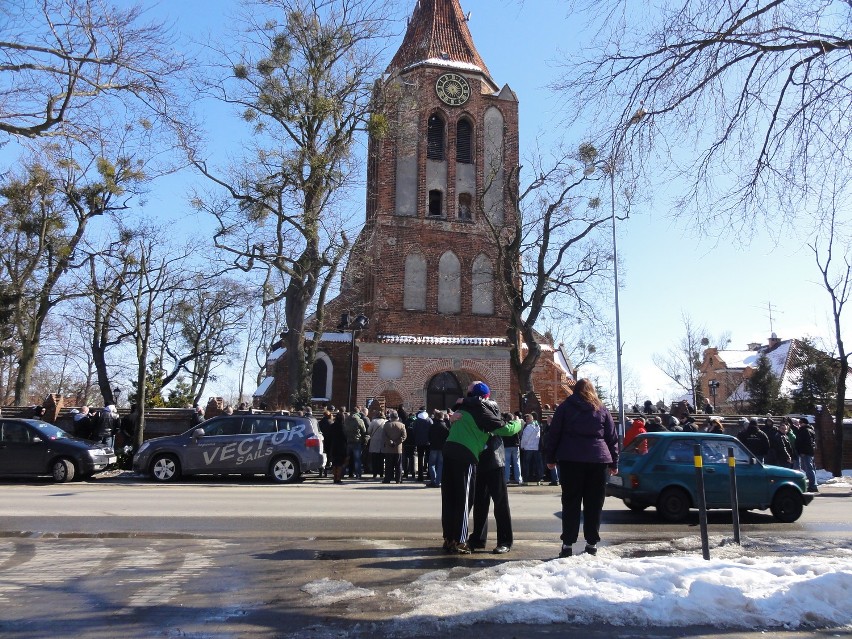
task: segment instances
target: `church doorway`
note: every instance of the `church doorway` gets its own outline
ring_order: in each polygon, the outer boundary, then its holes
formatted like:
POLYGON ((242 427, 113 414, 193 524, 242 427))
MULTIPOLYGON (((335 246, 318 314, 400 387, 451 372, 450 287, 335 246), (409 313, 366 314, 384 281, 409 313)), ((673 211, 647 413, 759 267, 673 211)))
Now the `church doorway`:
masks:
POLYGON ((430 380, 427 387, 426 398, 426 409, 430 412, 436 409, 441 410, 451 409, 455 403, 457 399, 463 396, 462 387, 459 380, 455 374, 448 371, 446 371, 433 376, 430 380))

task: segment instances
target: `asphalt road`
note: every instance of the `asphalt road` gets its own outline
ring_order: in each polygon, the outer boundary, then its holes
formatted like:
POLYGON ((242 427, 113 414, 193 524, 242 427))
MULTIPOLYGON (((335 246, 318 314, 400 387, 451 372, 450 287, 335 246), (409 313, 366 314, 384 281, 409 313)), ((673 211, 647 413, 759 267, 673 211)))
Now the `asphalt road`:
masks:
MULTIPOLYGON (((439 491, 416 484, 388 485, 372 482, 351 482, 338 487, 325 480, 310 479, 295 486, 277 486, 259 478, 205 478, 166 486, 123 475, 61 485, 43 481, 4 481, 0 486, 0 637, 179 637, 202 638, 444 636, 439 630, 395 623, 407 607, 390 593, 436 571, 448 571, 455 579, 504 561, 552 559, 559 545, 559 491, 555 486, 512 487, 510 491, 516 543, 511 553, 501 557, 482 552, 464 558, 440 553, 439 491), (312 585, 333 583, 351 590, 339 597, 312 592, 312 585), (374 594, 355 598, 351 589, 374 594)), ((743 518, 742 534, 756 553, 773 553, 778 539, 794 545, 797 539, 820 540, 827 550, 852 547, 852 512, 848 488, 827 489, 808 506, 800 522, 779 525, 768 514, 750 513, 743 518)), ((643 629, 560 625, 540 626, 475 626, 462 629, 464 636, 500 639, 511 637, 720 637, 713 628, 643 629)), ((638 515, 611 498, 605 506, 602 547, 638 540, 662 540, 698 536, 697 518, 681 525, 662 524, 652 510, 638 515)), ((711 540, 731 535, 730 513, 710 513, 711 540)), ((771 633, 791 638, 833 636, 828 631, 771 633)), ((725 637, 758 637, 766 634, 724 632, 725 637)))

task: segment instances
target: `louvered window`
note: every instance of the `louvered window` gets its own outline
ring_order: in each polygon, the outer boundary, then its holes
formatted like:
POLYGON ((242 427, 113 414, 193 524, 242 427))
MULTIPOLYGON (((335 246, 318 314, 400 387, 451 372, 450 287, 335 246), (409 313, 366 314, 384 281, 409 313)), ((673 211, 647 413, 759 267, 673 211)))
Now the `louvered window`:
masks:
POLYGON ((428 121, 427 148, 427 158, 434 160, 444 160, 444 148, 445 144, 444 135, 444 123, 440 116, 436 115, 432 115, 428 121))
POLYGON ((469 164, 473 162, 472 130, 472 126, 469 120, 465 119, 460 119, 457 125, 456 146, 457 162, 469 164))

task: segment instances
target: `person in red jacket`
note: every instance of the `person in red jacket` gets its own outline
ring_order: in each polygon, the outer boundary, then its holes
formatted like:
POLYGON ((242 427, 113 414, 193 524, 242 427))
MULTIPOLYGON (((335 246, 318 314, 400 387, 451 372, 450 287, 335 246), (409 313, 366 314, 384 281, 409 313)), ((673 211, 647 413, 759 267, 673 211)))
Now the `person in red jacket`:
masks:
POLYGON ((624 439, 624 446, 625 448, 639 435, 647 432, 645 425, 645 420, 642 418, 637 418, 633 420, 632 424, 625 434, 624 439))

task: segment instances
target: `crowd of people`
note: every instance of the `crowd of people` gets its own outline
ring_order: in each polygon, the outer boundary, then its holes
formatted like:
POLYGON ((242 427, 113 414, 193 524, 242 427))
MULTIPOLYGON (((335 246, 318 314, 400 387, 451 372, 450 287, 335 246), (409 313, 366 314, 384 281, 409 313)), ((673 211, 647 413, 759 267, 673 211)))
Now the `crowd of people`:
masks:
POLYGON ((761 463, 801 470, 807 476, 809 492, 818 492, 814 461, 816 446, 816 435, 814 427, 805 417, 795 419, 788 417, 779 417, 768 416, 760 422, 757 418, 741 418, 740 423, 741 428, 737 437, 761 463))
MULTIPOLYGON (((451 410, 434 410, 430 413, 423 407, 410 414, 401 406, 391 409, 357 407, 352 411, 329 406, 318 420, 329 464, 319 473, 339 484, 346 478, 358 480, 373 479, 388 483, 418 482, 441 490, 443 549, 450 554, 467 554, 487 547, 489 509, 493 502, 496 527, 495 555, 511 551, 513 538, 508 486, 547 482, 561 486, 562 526, 560 557, 571 556, 582 526, 586 554, 596 554, 607 478, 616 473, 620 448, 618 434, 612 416, 600 400, 591 381, 583 379, 576 383, 573 394, 557 407, 551 420, 534 414, 501 412, 485 382, 473 382, 451 410)), ((767 417, 762 420, 741 418, 738 438, 760 462, 802 470, 807 476, 809 491, 817 492, 814 461, 816 438, 814 427, 805 419, 767 417)), ((117 434, 130 443, 134 430, 135 407, 122 419, 112 404, 92 412, 88 406, 73 410, 73 435, 114 447, 117 434)), ((626 430, 623 445, 628 446, 642 433, 666 431, 725 433, 720 418, 708 416, 700 426, 689 413, 679 419, 662 407, 658 414, 650 413, 635 418, 626 430)), ((203 410, 195 406, 193 424, 204 422, 203 410)), ((310 407, 299 413, 313 417, 310 407)), ((241 405, 237 412, 249 410, 241 405)))

